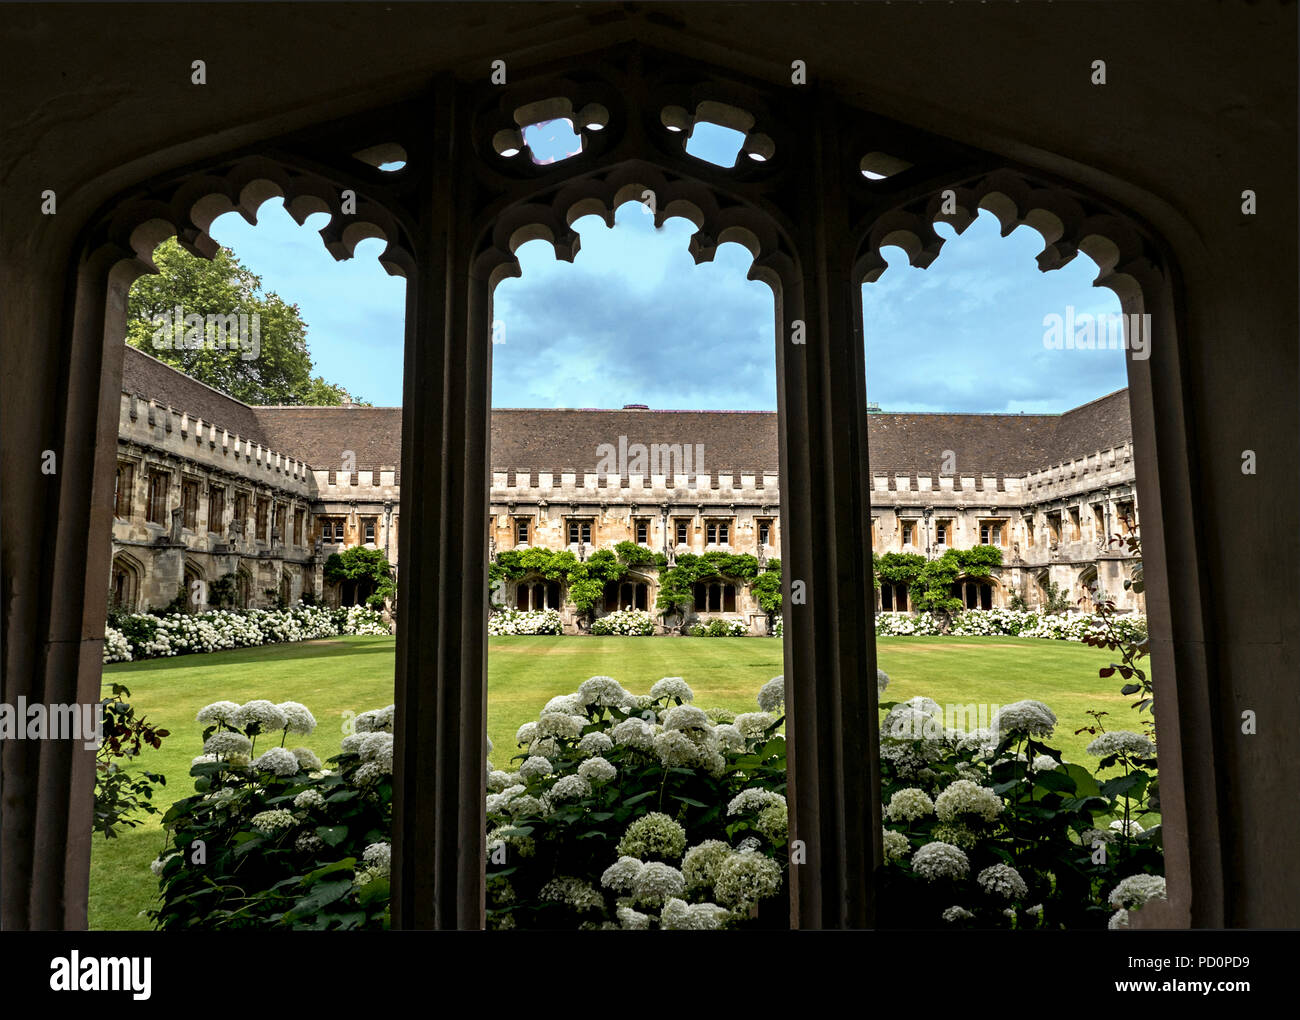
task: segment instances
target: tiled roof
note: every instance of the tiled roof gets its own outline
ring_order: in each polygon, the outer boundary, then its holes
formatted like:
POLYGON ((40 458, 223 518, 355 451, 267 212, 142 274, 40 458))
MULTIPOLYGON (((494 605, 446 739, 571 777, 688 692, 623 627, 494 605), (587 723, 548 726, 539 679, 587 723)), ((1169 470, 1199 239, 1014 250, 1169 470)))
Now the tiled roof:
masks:
MULTIPOLYGON (((516 471, 591 474, 600 462, 602 444, 670 444, 702 446, 702 462, 692 464, 692 471, 764 474, 778 471, 777 417, 775 412, 572 409, 495 409, 492 414, 490 470, 513 475, 516 471)), ((1013 477, 1128 442, 1131 432, 1127 390, 1120 390, 1061 414, 983 414, 878 412, 868 416, 869 458, 873 474, 939 475, 947 451, 951 451, 955 475, 1013 477)), ((353 452, 357 471, 400 467, 401 409, 360 407, 251 407, 192 380, 159 361, 128 347, 122 389, 167 403, 321 469, 339 470, 347 450, 353 452)))
MULTIPOLYGON (((148 399, 203 419, 255 443, 275 449, 275 444, 269 441, 253 408, 215 389, 197 381, 130 345, 125 345, 122 392, 148 399)), ((278 450, 287 454, 294 451, 278 450)))

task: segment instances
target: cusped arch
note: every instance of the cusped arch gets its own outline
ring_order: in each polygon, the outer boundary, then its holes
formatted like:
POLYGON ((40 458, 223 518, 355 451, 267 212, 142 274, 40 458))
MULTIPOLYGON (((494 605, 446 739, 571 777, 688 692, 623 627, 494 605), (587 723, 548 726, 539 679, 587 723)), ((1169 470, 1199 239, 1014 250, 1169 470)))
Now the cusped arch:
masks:
POLYGON ((352 258, 360 242, 375 237, 387 242, 377 259, 389 274, 409 278, 415 267, 409 232, 400 214, 368 196, 362 183, 332 181, 318 173, 261 155, 244 157, 214 168, 183 173, 167 184, 115 200, 91 231, 91 261, 108 260, 117 285, 126 287, 138 275, 157 272, 151 253, 166 239, 174 236, 183 248, 196 257, 212 259, 221 246, 207 233, 215 218, 234 211, 250 224, 256 224, 259 209, 268 199, 281 198, 289 215, 301 226, 311 214, 326 213, 331 219, 319 232, 327 251, 337 260, 352 258))
POLYGON ((577 172, 568 180, 540 194, 521 199, 493 214, 475 258, 475 270, 493 287, 502 280, 521 275, 515 252, 525 243, 540 239, 552 244, 557 259, 571 262, 580 248, 580 237, 572 225, 583 216, 596 215, 612 229, 617 208, 629 202, 643 202, 652 212, 656 226, 662 226, 669 218, 683 217, 695 225, 688 249, 697 264, 714 260, 719 244, 740 243, 754 259, 748 277, 768 284, 775 292, 794 271, 793 249, 777 216, 756 204, 724 194, 710 184, 676 174, 646 160, 629 160, 598 171, 577 172))
POLYGON ((940 254, 945 239, 934 230, 934 224, 945 221, 961 235, 983 208, 997 217, 1004 238, 1021 225, 1033 228, 1044 239, 1044 249, 1036 258, 1040 270, 1049 271, 1067 265, 1082 251, 1100 267, 1093 285, 1111 288, 1127 310, 1140 310, 1144 288, 1163 282, 1164 274, 1154 243, 1140 229, 1133 218, 1068 188, 1034 181, 1028 174, 1003 167, 967 183, 934 189, 926 195, 872 216, 856 227, 862 238, 853 270, 858 283, 875 282, 888 266, 880 250, 890 245, 902 248, 915 268, 928 268, 940 254))

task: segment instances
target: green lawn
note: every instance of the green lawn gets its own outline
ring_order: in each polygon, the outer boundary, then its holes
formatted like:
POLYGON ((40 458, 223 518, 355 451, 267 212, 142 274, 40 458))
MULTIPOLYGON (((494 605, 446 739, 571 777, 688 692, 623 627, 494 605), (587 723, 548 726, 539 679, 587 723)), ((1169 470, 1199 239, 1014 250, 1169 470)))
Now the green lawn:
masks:
MULTIPOLYGON (((188 771, 191 758, 201 753, 200 728, 193 718, 201 707, 215 700, 294 700, 309 706, 319 722, 316 732, 302 741, 324 759, 337 752, 345 714, 392 704, 394 638, 346 637, 105 666, 105 679, 127 683, 134 703, 153 723, 171 731, 161 750, 148 752, 141 765, 166 774, 170 783, 159 791, 161 807, 192 792, 188 771)), ((698 706, 756 711, 755 697, 762 684, 783 671, 780 641, 767 639, 681 639, 606 637, 502 637, 489 640, 489 735, 496 747, 493 761, 507 767, 517 726, 533 718, 550 697, 571 692, 589 675, 611 675, 631 691, 643 693, 662 676, 682 676, 694 688, 698 706)), ((1088 734, 1077 738, 1072 731, 1090 723, 1087 709, 1107 710, 1108 728, 1138 728, 1127 699, 1118 694, 1119 680, 1097 678, 1097 668, 1108 661, 1107 654, 1076 643, 1014 638, 899 638, 877 639, 880 666, 893 678, 886 697, 896 701, 923 694, 942 704, 1007 703, 1029 697, 1048 703, 1060 719, 1054 742, 1070 760, 1084 762, 1088 734)), ((96 838, 91 867, 90 926, 97 929, 148 928, 143 916, 155 888, 148 866, 162 847, 161 827, 153 819, 113 841, 96 838)))

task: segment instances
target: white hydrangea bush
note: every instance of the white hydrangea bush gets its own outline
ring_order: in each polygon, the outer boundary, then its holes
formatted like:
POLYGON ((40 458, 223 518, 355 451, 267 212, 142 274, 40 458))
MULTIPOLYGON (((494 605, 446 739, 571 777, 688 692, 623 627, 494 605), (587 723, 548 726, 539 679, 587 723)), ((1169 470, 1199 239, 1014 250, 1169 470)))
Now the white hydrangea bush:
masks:
POLYGON ((274 643, 295 642, 344 635, 389 635, 391 629, 378 612, 363 606, 335 608, 299 604, 287 609, 216 610, 193 614, 121 614, 115 618, 118 627, 107 627, 103 659, 104 663, 219 651, 274 643))
POLYGON ((772 678, 756 698, 759 711, 738 714, 696 706, 694 692, 683 677, 664 677, 643 696, 629 692, 612 677, 593 676, 573 693, 554 698, 516 734, 517 752, 508 765, 487 768, 488 921, 491 928, 710 930, 722 928, 781 926, 788 924, 787 872, 788 812, 785 796, 785 745, 782 728, 783 677, 772 678))
MULTIPOLYGON (((1101 638, 1108 632, 1100 617, 1083 613, 1048 614, 1041 611, 1022 611, 1003 608, 964 610, 953 615, 946 625, 946 633, 956 636, 1014 636, 1082 642, 1088 637, 1101 638)), ((905 613, 883 612, 875 615, 875 632, 877 636, 931 636, 945 633, 945 620, 933 613, 905 613)), ((1121 640, 1140 641, 1147 637, 1147 621, 1143 614, 1131 613, 1111 618, 1110 626, 1121 640)))
POLYGON ((488 621, 488 632, 490 636, 536 636, 541 635, 554 636, 562 634, 563 628, 561 615, 557 609, 528 610, 504 609, 490 614, 488 621))
POLYGON ((590 634, 597 636, 650 636, 654 634, 655 624, 654 616, 644 610, 628 608, 608 613, 593 622, 590 628, 590 634))
POLYGON ((944 727, 942 706, 920 695, 901 703, 884 701, 885 680, 878 683, 883 715, 880 732, 883 844, 878 923, 882 927, 1040 928, 1125 927, 1133 910, 1163 890, 1163 854, 1157 825, 1145 830, 1135 818, 1152 813, 1149 791, 1154 783, 1155 747, 1145 736, 1125 731, 1098 734, 1087 749, 1099 762, 1092 766, 1069 762, 1049 743, 1057 731, 1058 717, 1046 703, 1027 699, 1002 706, 987 728, 966 732, 944 727))
POLYGON ((309 708, 298 702, 255 699, 241 704, 226 700, 213 701, 198 711, 195 721, 202 725, 202 753, 192 760, 195 794, 176 802, 162 819, 168 844, 150 867, 159 880, 159 904, 149 912, 156 927, 165 930, 271 927, 324 930, 388 928, 394 705, 356 715, 352 734, 343 737, 340 752, 324 764, 310 748, 288 746, 292 739, 313 734, 318 722, 309 708), (196 846, 203 846, 203 861, 193 860, 196 846))

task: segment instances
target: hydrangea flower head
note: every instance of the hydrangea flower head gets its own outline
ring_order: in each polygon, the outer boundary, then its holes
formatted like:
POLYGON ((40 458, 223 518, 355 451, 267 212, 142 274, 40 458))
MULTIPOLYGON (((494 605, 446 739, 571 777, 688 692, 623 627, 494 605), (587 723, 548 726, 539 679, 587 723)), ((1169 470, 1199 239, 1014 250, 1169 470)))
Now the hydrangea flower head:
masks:
POLYGON ((885 809, 886 816, 895 822, 904 822, 927 816, 934 812, 935 806, 929 795, 919 788, 908 788, 895 791, 885 809))
POLYGON ((685 882, 682 873, 677 869, 665 863, 655 861, 644 864, 638 873, 631 892, 635 900, 641 903, 661 903, 670 897, 680 897, 685 892, 685 882))
POLYGON ((784 675, 773 678, 763 685, 757 697, 757 702, 761 711, 771 713, 777 713, 783 710, 785 698, 785 688, 784 675))
POLYGON ((617 769, 603 757, 595 756, 581 763, 578 768, 578 775, 590 782, 598 782, 602 783, 612 781, 617 775, 617 769))
POLYGON ((1086 749, 1088 754, 1101 758, 1116 754, 1122 754, 1134 757, 1146 758, 1155 756, 1156 750, 1155 745, 1143 735, 1130 731, 1120 730, 1101 734, 1088 745, 1086 749))
POLYGON ((722 864, 713 890, 719 902, 737 911, 747 911, 764 899, 770 898, 781 891, 783 880, 781 868, 775 861, 763 854, 755 852, 732 853, 722 864))
POLYGON ((614 707, 622 705, 628 693, 614 678, 606 676, 593 676, 580 685, 577 693, 585 706, 614 707))
POLYGON ((977 883, 988 893, 1002 896, 1010 900, 1023 899, 1028 893, 1028 887, 1021 875, 1015 868, 1004 863, 998 863, 985 868, 977 875, 977 883))
POLYGON ((664 716, 663 725, 665 730, 710 730, 712 725, 706 713, 701 709, 689 704, 685 704, 669 708, 664 716))
POLYGON ((617 848, 619 855, 639 858, 654 857, 668 859, 679 859, 686 848, 686 833, 682 826, 667 815, 659 812, 651 812, 633 821, 628 827, 617 848))
POLYGON ((665 677, 658 681, 651 687, 650 696, 651 700, 658 700, 670 698, 678 699, 683 702, 693 701, 694 693, 687 683, 680 677, 665 677))
POLYGON ((278 776, 291 776, 297 774, 300 769, 299 763, 295 755, 289 750, 279 747, 275 747, 266 751, 253 762, 253 767, 261 771, 269 771, 278 776))
POLYGON ((235 725, 245 730, 256 724, 259 733, 267 733, 284 729, 288 724, 288 719, 285 713, 273 703, 262 698, 242 704, 235 715, 235 725))
POLYGON ((924 845, 913 853, 911 863, 914 872, 921 877, 931 881, 943 878, 964 878, 969 872, 969 860, 964 852, 958 847, 938 841, 924 845))
POLYGON ((952 783, 940 793, 934 802, 935 811, 940 820, 951 821, 961 815, 975 815, 987 822, 992 822, 1003 809, 1003 799, 988 789, 968 780, 961 779, 952 783))
POLYGON ((234 725, 240 706, 232 701, 225 700, 212 703, 200 709, 195 720, 202 723, 218 723, 228 725, 234 725))
POLYGON ((1057 718, 1050 708, 1041 702, 1031 699, 1027 699, 1000 708, 991 721, 991 729, 1000 736, 1012 733, 1043 737, 1050 736, 1057 722, 1057 718))
POLYGON ((313 732, 317 725, 316 719, 307 707, 297 702, 287 701, 275 706, 286 716, 288 732, 294 734, 307 735, 313 732))

